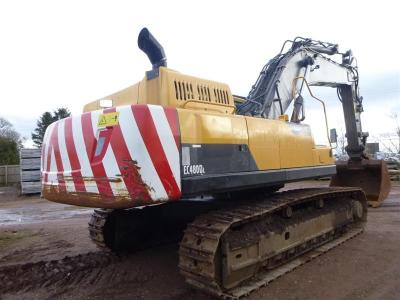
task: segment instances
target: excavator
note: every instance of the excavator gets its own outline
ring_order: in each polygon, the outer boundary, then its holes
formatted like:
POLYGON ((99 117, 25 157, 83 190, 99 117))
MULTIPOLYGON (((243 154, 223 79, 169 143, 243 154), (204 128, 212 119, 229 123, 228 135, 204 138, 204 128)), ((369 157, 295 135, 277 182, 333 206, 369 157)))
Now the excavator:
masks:
POLYGON ((164 48, 145 27, 138 36, 138 46, 149 57, 152 67, 141 81, 125 89, 84 105, 84 113, 57 121, 47 128, 42 146, 42 196, 50 201, 95 208, 89 223, 90 238, 100 247, 119 252, 143 249, 174 240, 179 240, 179 269, 188 284, 209 294, 226 299, 241 298, 287 272, 362 232, 367 219, 368 204, 377 206, 386 198, 390 190, 390 182, 385 162, 369 158, 364 149, 368 133, 362 131, 360 115, 363 111, 363 99, 359 93, 359 76, 356 61, 351 51, 339 52, 338 45, 299 37, 285 42, 280 52, 264 66, 247 97, 233 95, 228 84, 186 75, 168 68, 164 48), (317 86, 335 88, 343 109, 346 130, 348 161, 335 163, 332 144, 336 142, 335 130, 328 130, 325 102, 314 95, 311 88, 317 86), (309 125, 305 124, 305 98, 320 103, 324 112, 326 133, 330 143, 326 146, 316 145, 309 125), (287 183, 332 176, 330 187, 305 188, 281 190, 287 183))

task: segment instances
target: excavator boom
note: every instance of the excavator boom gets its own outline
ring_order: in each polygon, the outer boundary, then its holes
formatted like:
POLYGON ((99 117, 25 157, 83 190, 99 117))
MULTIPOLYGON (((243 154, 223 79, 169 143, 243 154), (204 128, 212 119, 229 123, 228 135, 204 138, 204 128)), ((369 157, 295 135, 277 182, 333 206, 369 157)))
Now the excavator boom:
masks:
POLYGON ((346 129, 347 144, 346 149, 350 159, 346 162, 337 162, 337 173, 332 177, 331 186, 345 186, 362 188, 366 194, 370 205, 375 207, 379 206, 389 193, 391 185, 386 164, 379 160, 370 159, 365 153, 365 145, 368 133, 362 131, 361 122, 361 114, 363 110, 363 98, 359 94, 359 79, 358 70, 351 50, 339 54, 338 45, 324 42, 311 40, 298 37, 292 41, 286 41, 280 53, 268 62, 263 68, 255 84, 252 88, 245 102, 238 107, 238 112, 247 115, 259 116, 271 119, 275 119, 284 114, 294 100, 294 108, 291 119, 292 122, 301 123, 305 118, 305 113, 302 92, 305 86, 323 86, 337 88, 339 100, 342 104, 346 129), (292 42, 292 46, 286 53, 281 53, 288 42, 292 42), (341 56, 341 61, 335 60, 334 56, 341 56))

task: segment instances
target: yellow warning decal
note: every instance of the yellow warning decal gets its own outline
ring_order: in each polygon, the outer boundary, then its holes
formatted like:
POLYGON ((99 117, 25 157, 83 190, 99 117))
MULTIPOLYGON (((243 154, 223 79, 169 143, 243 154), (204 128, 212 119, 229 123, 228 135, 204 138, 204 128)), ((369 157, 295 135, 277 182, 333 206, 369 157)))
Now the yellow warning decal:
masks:
POLYGON ((111 127, 119 124, 119 112, 110 112, 112 113, 107 113, 99 115, 97 126, 100 127, 111 127))

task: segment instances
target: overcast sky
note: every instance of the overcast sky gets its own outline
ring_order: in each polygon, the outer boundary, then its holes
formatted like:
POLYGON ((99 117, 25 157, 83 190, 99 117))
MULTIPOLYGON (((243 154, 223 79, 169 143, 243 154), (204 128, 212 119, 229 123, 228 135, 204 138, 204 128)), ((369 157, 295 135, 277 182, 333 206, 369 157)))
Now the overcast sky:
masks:
MULTIPOLYGON (((361 80, 361 93, 364 97, 365 111, 363 118, 364 129, 370 131, 372 135, 391 131, 392 125, 388 113, 394 112, 400 113, 399 5, 394 1, 213 1, 45 1, 10 1, 0 1, 0 115, 10 120, 21 134, 29 139, 37 118, 45 111, 50 111, 62 106, 67 107, 75 114, 79 114, 84 104, 128 86, 143 78, 144 72, 151 67, 146 56, 137 47, 137 35, 142 27, 148 27, 163 45, 167 55, 169 67, 184 73, 228 83, 235 94, 246 95, 263 65, 278 52, 284 40, 300 36, 338 43, 341 50, 352 49, 358 61, 361 80)), ((328 95, 330 109, 328 113, 331 127, 342 127, 340 103, 328 95)), ((308 115, 317 140, 322 140, 323 131, 318 120, 318 111, 312 108, 308 115)))

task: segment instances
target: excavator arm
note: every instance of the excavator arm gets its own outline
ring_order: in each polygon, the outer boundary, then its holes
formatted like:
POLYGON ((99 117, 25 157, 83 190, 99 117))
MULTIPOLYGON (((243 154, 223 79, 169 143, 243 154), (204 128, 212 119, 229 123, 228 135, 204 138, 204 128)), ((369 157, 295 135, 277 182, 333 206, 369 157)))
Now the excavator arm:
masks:
POLYGON ((372 160, 368 158, 365 152, 365 145, 368 133, 362 131, 361 120, 360 116, 363 111, 362 98, 359 94, 359 82, 358 69, 351 51, 340 53, 337 44, 323 42, 298 37, 291 41, 285 41, 280 53, 270 60, 263 68, 256 82, 252 87, 244 103, 238 106, 238 114, 256 116, 271 119, 277 119, 281 115, 285 114, 293 101, 293 110, 290 122, 299 123, 305 119, 304 103, 302 93, 305 85, 312 86, 323 86, 337 88, 338 98, 342 104, 346 129, 347 146, 346 150, 349 156, 349 162, 338 162, 337 167, 337 175, 333 176, 332 185, 363 187, 372 205, 376 206, 380 204, 390 191, 390 181, 388 177, 387 167, 383 161, 372 160), (292 46, 286 52, 282 52, 289 42, 292 46))

